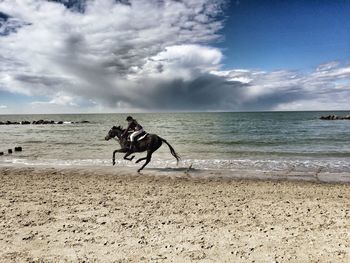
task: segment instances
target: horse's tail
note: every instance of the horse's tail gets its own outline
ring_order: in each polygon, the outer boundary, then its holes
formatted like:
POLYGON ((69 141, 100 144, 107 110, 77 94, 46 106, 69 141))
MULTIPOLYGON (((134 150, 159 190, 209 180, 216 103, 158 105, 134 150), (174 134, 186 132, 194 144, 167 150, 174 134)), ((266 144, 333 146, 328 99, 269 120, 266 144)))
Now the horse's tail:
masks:
POLYGON ((179 162, 181 158, 180 157, 175 151, 173 147, 164 139, 160 137, 161 141, 167 144, 169 148, 172 155, 176 158, 178 164, 178 162, 179 162))

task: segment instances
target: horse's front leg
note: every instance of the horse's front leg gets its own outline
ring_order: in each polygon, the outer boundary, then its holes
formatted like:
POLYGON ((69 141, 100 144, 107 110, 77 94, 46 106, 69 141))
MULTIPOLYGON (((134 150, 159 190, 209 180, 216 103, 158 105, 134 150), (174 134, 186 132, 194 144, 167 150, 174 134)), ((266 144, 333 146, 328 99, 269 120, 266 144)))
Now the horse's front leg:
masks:
POLYGON ((119 150, 115 150, 113 153, 112 161, 113 167, 115 164, 115 155, 117 152, 121 152, 122 153, 126 152, 126 149, 117 149, 119 150))

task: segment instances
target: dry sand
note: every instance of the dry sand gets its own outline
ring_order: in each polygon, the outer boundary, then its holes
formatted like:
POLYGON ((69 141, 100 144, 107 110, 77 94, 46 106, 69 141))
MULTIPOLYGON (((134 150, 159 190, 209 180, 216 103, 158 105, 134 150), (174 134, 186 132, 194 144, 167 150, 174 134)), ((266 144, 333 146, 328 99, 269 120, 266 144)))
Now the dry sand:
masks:
POLYGON ((0 262, 193 262, 350 262, 350 184, 324 184, 309 182, 197 179, 177 170, 174 176, 152 176, 152 172, 147 171, 141 176, 126 170, 95 168, 60 168, 0 167, 0 262))

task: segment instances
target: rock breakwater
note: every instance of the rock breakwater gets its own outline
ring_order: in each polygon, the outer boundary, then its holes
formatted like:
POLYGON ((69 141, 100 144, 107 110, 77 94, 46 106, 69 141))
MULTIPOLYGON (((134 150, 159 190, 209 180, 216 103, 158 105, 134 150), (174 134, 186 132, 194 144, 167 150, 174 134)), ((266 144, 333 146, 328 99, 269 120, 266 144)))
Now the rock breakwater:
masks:
POLYGON ((79 124, 90 123, 90 122, 85 120, 83 121, 76 122, 68 121, 62 121, 44 120, 37 120, 31 121, 26 120, 22 121, 8 121, 4 122, 0 121, 0 125, 44 125, 53 124, 51 125, 58 124, 79 124))
POLYGON ((350 115, 345 116, 329 115, 327 116, 321 116, 320 119, 323 120, 350 120, 350 115))

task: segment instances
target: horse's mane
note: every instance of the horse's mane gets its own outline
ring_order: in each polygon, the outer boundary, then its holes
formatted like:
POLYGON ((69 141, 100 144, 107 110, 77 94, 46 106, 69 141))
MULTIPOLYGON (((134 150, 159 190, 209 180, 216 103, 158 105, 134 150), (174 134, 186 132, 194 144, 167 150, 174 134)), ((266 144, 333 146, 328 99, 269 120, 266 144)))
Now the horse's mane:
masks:
POLYGON ((113 129, 117 129, 124 130, 123 127, 124 126, 119 126, 121 125, 117 126, 113 126, 113 129))

